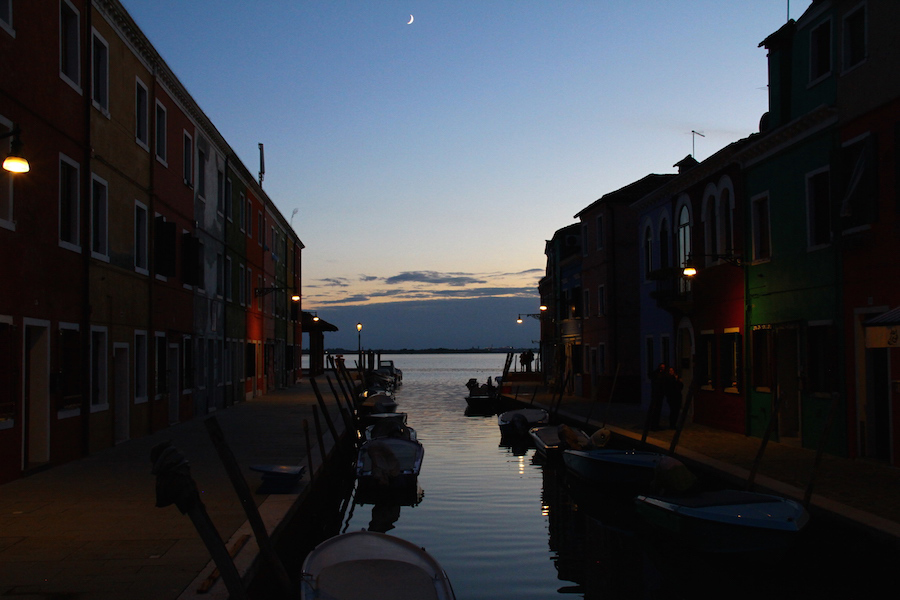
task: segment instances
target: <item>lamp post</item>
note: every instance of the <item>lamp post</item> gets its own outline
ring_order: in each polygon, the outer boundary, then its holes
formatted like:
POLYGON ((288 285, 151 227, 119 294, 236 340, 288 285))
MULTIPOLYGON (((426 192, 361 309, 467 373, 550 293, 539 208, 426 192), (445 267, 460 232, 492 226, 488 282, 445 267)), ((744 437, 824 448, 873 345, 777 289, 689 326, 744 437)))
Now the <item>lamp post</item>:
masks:
POLYGON ((360 368, 364 367, 363 366, 362 354, 361 343, 361 335, 362 323, 358 322, 356 326, 358 333, 358 356, 360 368))

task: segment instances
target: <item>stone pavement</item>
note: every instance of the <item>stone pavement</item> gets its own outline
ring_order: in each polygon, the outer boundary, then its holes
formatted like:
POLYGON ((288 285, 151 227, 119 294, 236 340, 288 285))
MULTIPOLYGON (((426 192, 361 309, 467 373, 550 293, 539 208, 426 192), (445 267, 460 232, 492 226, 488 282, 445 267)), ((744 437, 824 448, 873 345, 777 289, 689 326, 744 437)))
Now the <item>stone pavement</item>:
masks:
MULTIPOLYGON (((20 599, 110 599, 150 600, 228 597, 220 577, 210 593, 196 595, 196 589, 213 568, 208 551, 190 520, 174 506, 155 508, 155 476, 151 475, 150 448, 167 439, 185 455, 209 516, 228 545, 250 531, 245 513, 207 432, 202 417, 135 440, 0 486, 0 596, 20 599)), ((307 464, 307 445, 302 422, 308 420, 314 469, 322 464, 312 412, 317 402, 308 381, 288 389, 277 391, 214 413, 253 493, 261 482, 260 474, 249 469, 250 464, 307 464)), ((308 473, 290 494, 253 494, 268 529, 272 533, 296 508, 307 489, 308 473)), ((253 537, 239 552, 235 561, 246 580, 258 565, 258 548, 253 537)), ((320 383, 338 432, 345 430, 332 394, 323 378, 320 383)), ((328 429, 320 414, 327 454, 333 445, 328 429)))
MULTIPOLYGON (((883 463, 864 459, 847 459, 824 454, 813 479, 816 451, 770 441, 759 464, 753 487, 754 491, 768 491, 803 502, 808 484, 813 481, 813 492, 809 508, 811 512, 822 511, 878 536, 882 536, 900 546, 900 469, 883 463)), ((761 444, 761 439, 688 423, 681 434, 674 453, 693 468, 707 469, 737 485, 746 484, 761 444)), ((640 442, 643 433, 645 413, 633 405, 599 403, 592 407, 590 402, 580 398, 564 396, 558 407, 559 415, 581 424, 589 414, 592 426, 598 427, 604 424, 617 435, 640 442)), ((534 395, 534 403, 549 409, 554 398, 542 390, 520 384, 515 390, 519 400, 528 403, 534 395)), ((663 451, 668 451, 675 432, 669 429, 649 432, 647 443, 663 451)))

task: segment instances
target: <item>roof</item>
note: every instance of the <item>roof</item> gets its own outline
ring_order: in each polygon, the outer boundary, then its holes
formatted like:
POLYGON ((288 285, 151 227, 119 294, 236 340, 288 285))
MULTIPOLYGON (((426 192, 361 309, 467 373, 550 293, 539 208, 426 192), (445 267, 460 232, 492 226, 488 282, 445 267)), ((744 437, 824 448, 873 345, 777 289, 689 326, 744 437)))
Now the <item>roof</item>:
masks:
POLYGON ((314 316, 312 313, 303 311, 302 314, 302 330, 305 332, 335 332, 339 330, 338 327, 320 318, 318 320, 314 320, 314 316))
POLYGON ((624 202, 630 203, 640 198, 661 186, 668 181, 677 176, 674 174, 649 174, 644 177, 612 192, 606 194, 583 209, 576 214, 574 218, 579 218, 584 214, 594 208, 601 203, 624 202))

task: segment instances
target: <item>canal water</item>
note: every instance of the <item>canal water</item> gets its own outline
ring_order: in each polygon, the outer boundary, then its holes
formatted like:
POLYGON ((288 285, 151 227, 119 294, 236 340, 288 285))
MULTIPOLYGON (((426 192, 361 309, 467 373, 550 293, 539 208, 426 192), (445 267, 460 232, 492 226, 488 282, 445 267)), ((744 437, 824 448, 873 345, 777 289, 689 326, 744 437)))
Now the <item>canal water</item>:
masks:
POLYGON ((861 594, 888 586, 896 560, 895 549, 847 531, 839 524, 813 521, 795 548, 785 556, 753 560, 695 554, 673 542, 657 539, 642 529, 629 501, 606 497, 580 488, 555 465, 543 463, 532 448, 502 446, 495 416, 466 416, 465 383, 472 376, 481 382, 502 372, 504 354, 388 355, 404 373, 404 383, 398 392, 398 411, 405 411, 425 450, 418 495, 405 506, 361 504, 348 496, 338 517, 340 532, 371 529, 402 537, 428 550, 449 573, 458 600, 580 598, 690 598, 723 596, 728 598, 835 597, 839 594, 861 594))

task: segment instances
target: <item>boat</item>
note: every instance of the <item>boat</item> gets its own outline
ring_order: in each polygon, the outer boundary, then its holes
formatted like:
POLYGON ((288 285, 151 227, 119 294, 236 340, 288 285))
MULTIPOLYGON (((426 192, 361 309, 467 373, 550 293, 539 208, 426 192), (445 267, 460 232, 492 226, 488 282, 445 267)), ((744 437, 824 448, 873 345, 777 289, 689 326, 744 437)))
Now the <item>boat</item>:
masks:
POLYGON ((467 406, 470 408, 481 411, 495 409, 502 403, 503 399, 499 392, 499 388, 491 384, 491 380, 489 377, 486 384, 479 385, 476 378, 470 378, 466 384, 469 393, 466 398, 467 406))
POLYGON ((325 599, 344 600, 393 600, 416 599, 453 600, 455 596, 448 576, 436 559, 422 548, 404 539, 387 534, 363 530, 339 535, 326 540, 315 547, 304 560, 301 573, 301 600, 325 599))
POLYGON ((631 491, 636 490, 663 489, 677 491, 689 489, 696 479, 679 460, 666 455, 654 452, 620 449, 598 448, 589 450, 579 450, 567 449, 563 451, 563 460, 567 470, 586 483, 604 486, 611 490, 631 491))
POLYGON ((676 536, 677 540, 703 552, 716 553, 775 553, 788 549, 809 521, 809 514, 800 503, 776 495, 734 490, 718 490, 682 497, 640 495, 635 498, 637 512, 649 525, 676 536))
POLYGON ((530 428, 528 432, 534 442, 537 452, 548 457, 560 457, 564 449, 584 450, 593 448, 591 440, 585 432, 570 427, 564 424, 558 426, 548 425, 530 428))
POLYGON ((392 393, 382 390, 373 392, 368 390, 359 395, 358 413, 361 415, 366 415, 370 413, 391 413, 396 411, 397 404, 392 393))
POLYGON ((528 435, 529 429, 538 425, 549 423, 549 414, 544 409, 530 408, 525 408, 506 411, 498 416, 498 424, 502 437, 524 437, 528 435))
POLYGON ((408 426, 402 421, 394 419, 383 419, 376 420, 365 428, 363 435, 364 439, 368 441, 376 439, 389 437, 416 440, 417 436, 416 431, 408 426))
POLYGON ((376 372, 390 381, 395 388, 400 386, 402 383, 403 374, 401 369, 395 367, 393 360, 380 360, 376 372))
POLYGON ((359 487, 373 486, 378 487, 392 487, 396 488, 416 485, 418 476, 420 472, 424 454, 424 447, 418 440, 399 437, 381 437, 364 443, 359 449, 356 467, 356 473, 359 487))

